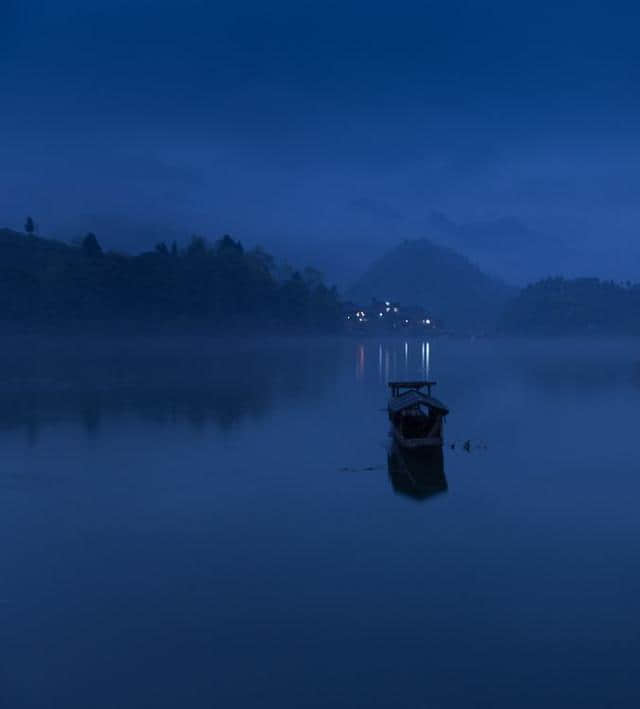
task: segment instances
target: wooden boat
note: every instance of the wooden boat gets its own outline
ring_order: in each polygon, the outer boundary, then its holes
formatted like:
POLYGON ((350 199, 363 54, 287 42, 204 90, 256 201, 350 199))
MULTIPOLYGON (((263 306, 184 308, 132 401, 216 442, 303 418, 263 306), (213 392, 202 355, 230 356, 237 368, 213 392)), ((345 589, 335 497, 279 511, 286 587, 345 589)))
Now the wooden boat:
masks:
POLYGON ((393 381, 388 384, 391 391, 388 406, 388 414, 392 429, 392 434, 398 445, 406 449, 417 449, 443 445, 443 428, 444 418, 449 412, 444 404, 430 394, 435 381, 393 381))
POLYGON ((415 450, 402 448, 394 441, 388 452, 387 460, 389 476, 392 486, 396 493, 403 494, 418 500, 424 500, 437 494, 447 491, 448 487, 444 471, 444 464, 442 447, 434 446, 415 450))

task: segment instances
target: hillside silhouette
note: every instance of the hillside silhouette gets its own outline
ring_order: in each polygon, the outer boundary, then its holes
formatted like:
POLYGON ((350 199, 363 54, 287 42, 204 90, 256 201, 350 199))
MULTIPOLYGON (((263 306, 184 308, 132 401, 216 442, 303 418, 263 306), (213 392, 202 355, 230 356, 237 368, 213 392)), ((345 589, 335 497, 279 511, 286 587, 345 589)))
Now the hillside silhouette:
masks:
POLYGON ((526 287, 508 304, 499 329, 508 334, 529 335, 619 334, 640 334, 640 285, 618 284, 593 278, 568 279, 557 277, 542 280, 526 287))
POLYGON ((349 296, 357 302, 366 303, 373 298, 398 301, 423 307, 449 329, 462 329, 474 331, 493 329, 500 318, 507 301, 518 291, 498 279, 487 275, 462 255, 451 249, 440 246, 426 239, 403 242, 390 250, 373 263, 349 291, 349 296))
POLYGON ((169 325, 225 330, 248 328, 293 331, 323 331, 336 329, 340 323, 340 306, 336 291, 325 286, 320 275, 312 269, 278 274, 272 257, 260 249, 246 251, 240 243, 227 235, 212 244, 196 236, 185 246, 158 244, 154 251, 131 255, 103 251, 95 235, 89 234, 74 245, 0 229, 0 320, 20 326, 95 325, 122 325, 130 323, 140 326, 159 327, 169 325))

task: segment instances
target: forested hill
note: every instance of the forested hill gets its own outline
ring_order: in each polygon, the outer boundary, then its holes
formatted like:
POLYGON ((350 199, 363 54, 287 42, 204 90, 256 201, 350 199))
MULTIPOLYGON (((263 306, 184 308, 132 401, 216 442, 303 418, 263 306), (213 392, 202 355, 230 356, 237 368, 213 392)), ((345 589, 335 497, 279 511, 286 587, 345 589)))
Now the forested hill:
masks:
POLYGON ((341 323, 340 306, 335 289, 326 288, 317 272, 307 268, 303 273, 292 272, 284 278, 276 278, 272 256, 259 249, 248 251, 227 235, 213 244, 195 236, 185 248, 160 243, 154 251, 131 256, 103 251, 95 236, 89 233, 77 246, 6 230, 0 230, 0 321, 5 323, 42 325, 71 324, 117 324, 206 326, 209 331, 236 329, 306 330, 335 330, 341 323))
POLYGON ((494 329, 501 316, 507 300, 518 292, 496 278, 488 276, 464 257, 453 250, 424 239, 404 242, 386 253, 372 265, 349 291, 350 298, 365 305, 371 298, 397 301, 425 308, 449 329, 465 329, 474 331, 494 329))
POLYGON ((640 285, 624 285, 592 278, 584 278, 569 280, 562 278, 549 278, 526 287, 509 303, 502 321, 501 328, 505 333, 525 335, 625 334, 640 334, 640 285))

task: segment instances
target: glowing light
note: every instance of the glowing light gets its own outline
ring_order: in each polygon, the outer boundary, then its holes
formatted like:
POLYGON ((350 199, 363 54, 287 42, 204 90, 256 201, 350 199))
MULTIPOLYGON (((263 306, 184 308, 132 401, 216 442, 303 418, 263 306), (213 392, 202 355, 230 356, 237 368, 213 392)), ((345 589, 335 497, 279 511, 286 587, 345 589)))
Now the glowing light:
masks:
POLYGON ((430 344, 428 341, 426 344, 426 378, 429 379, 430 359, 430 344))
POLYGON ((365 367, 365 353, 364 348, 361 344, 357 349, 356 368, 356 376, 359 380, 363 376, 365 367))

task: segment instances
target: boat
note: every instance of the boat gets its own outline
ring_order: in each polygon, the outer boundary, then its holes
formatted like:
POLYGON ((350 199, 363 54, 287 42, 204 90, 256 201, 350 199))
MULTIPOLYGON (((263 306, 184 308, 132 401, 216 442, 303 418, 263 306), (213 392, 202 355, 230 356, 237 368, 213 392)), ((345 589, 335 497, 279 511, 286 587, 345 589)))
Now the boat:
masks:
POLYGON ((389 450, 387 456, 388 472, 392 487, 396 493, 408 496, 417 500, 424 500, 442 492, 447 492, 448 486, 444 471, 443 451, 442 447, 432 446, 427 448, 414 450, 402 448, 394 441, 389 450))
POLYGON ((431 389, 437 382, 425 380, 416 381, 392 381, 388 383, 390 390, 390 396, 388 404, 388 414, 392 429, 392 435, 399 446, 406 449, 419 449, 443 445, 443 430, 444 418, 449 412, 448 408, 440 401, 432 396, 431 389))

